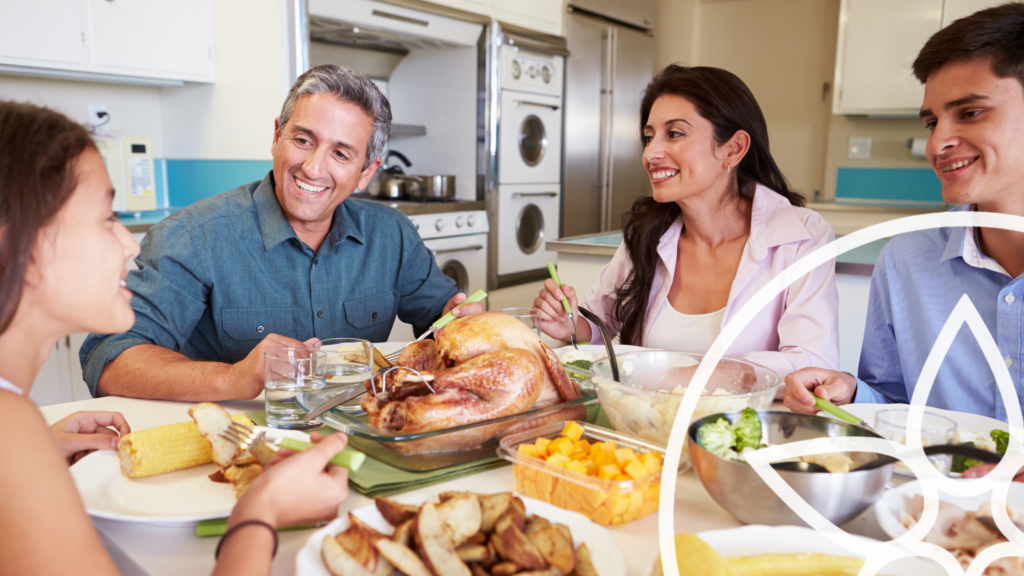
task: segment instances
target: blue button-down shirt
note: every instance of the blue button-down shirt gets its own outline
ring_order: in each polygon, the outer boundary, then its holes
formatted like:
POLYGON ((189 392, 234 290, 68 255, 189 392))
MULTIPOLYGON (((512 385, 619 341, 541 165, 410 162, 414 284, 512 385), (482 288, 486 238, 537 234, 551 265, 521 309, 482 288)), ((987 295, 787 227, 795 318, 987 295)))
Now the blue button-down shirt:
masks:
POLYGON ((440 316, 447 301, 459 291, 455 282, 443 274, 408 218, 383 204, 349 198, 336 208, 328 235, 316 252, 299 240, 275 197, 272 173, 264 179, 191 205, 155 225, 142 242, 137 271, 130 272, 127 280, 137 321, 129 332, 117 335, 89 335, 80 352, 84 378, 94 396, 102 368, 126 349, 137 344, 154 344, 179 352, 192 359, 233 363, 243 359, 267 334, 276 333, 304 341, 311 338, 356 337, 375 342, 385 342, 397 317, 421 331, 440 316))
MULTIPOLYGON (((924 364, 942 328, 963 295, 968 296, 991 333, 1007 365, 1019 398, 1024 398, 1021 388, 1021 374, 1024 351, 1022 332, 1024 328, 1024 276, 1013 279, 994 261, 977 251, 972 229, 959 227, 934 229, 895 236, 883 249, 875 266, 870 293, 867 321, 859 367, 859 383, 855 401, 909 403, 924 364)), ((926 404, 940 408, 983 415, 1006 421, 1007 413, 992 372, 977 341, 968 327, 962 325, 939 369, 926 404)), ((968 210, 971 206, 960 206, 954 210, 968 210)))

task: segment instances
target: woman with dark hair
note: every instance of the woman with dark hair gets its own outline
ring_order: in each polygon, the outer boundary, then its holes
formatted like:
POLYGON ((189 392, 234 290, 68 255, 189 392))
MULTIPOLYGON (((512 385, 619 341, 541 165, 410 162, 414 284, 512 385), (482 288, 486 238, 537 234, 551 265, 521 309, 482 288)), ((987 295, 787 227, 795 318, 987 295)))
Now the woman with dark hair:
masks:
MULTIPOLYGON (((706 353, 723 327, 759 289, 804 255, 835 239, 832 229, 818 214, 803 207, 804 199, 791 189, 769 152, 766 122, 753 94, 737 76, 720 68, 668 66, 650 82, 642 99, 640 129, 644 164, 653 187, 653 197, 639 197, 624 219, 623 243, 579 305, 598 315, 623 344, 706 353)), ((833 265, 823 265, 795 282, 763 308, 727 351, 728 356, 743 357, 775 369, 782 377, 805 366, 838 367, 837 298, 833 265)), ((563 293, 575 310, 578 296, 572 287, 548 280, 533 306, 542 310, 542 327, 549 336, 565 341, 573 328, 560 303, 563 293)), ((577 339, 597 343, 601 337, 593 324, 577 315, 577 339)))
MULTIPOLYGON (((114 333, 133 326, 132 293, 125 288, 126 262, 138 254, 139 246, 111 209, 114 192, 103 161, 85 128, 46 108, 0 101, 0 429, 5 440, 0 446, 0 460, 6 464, 0 483, 0 566, 5 574, 117 574, 116 568, 87 516, 67 466, 90 451, 116 449, 118 438, 131 430, 121 414, 110 412, 78 412, 48 428, 40 412, 27 397, 36 376, 58 339, 75 332, 114 333)), ((223 543, 215 573, 269 574, 278 526, 333 518, 347 493, 347 471, 326 463, 345 446, 345 435, 336 434, 318 439, 319 445, 269 467, 242 495, 229 518, 229 528, 236 528, 223 543)))

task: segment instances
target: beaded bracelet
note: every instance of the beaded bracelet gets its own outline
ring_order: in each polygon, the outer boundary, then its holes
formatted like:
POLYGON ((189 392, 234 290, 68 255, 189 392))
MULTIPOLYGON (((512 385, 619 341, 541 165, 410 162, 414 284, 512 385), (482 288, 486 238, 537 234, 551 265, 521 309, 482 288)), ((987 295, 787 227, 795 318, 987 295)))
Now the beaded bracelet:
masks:
POLYGON ((263 526, 270 530, 273 535, 274 543, 272 554, 272 558, 275 558, 279 542, 278 534, 275 528, 269 524, 265 522, 257 520, 247 520, 239 523, 227 530, 218 543, 215 553, 215 561, 219 556, 219 554, 224 543, 231 535, 239 529, 248 525, 258 525, 263 526))

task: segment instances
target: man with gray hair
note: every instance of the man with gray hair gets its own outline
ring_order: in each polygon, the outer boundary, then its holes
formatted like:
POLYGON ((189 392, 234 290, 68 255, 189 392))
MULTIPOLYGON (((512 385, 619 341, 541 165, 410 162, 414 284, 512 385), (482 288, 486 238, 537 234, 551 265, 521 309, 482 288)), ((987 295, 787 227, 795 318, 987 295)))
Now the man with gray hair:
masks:
MULTIPOLYGON (((265 178, 193 204, 156 224, 143 241, 138 267, 127 276, 136 318, 131 331, 117 335, 90 335, 80 351, 84 377, 94 396, 111 395, 191 401, 255 398, 264 388, 263 353, 277 348, 316 346, 321 338, 354 337, 376 342, 385 341, 397 316, 419 331, 466 299, 452 280, 442 273, 408 218, 383 204, 348 198, 357 189, 364 189, 381 163, 380 154, 390 132, 391 114, 387 100, 367 77, 339 66, 322 64, 301 75, 291 89, 274 126, 273 169, 265 178)), ((480 303, 455 310, 456 316, 483 310, 480 303)))

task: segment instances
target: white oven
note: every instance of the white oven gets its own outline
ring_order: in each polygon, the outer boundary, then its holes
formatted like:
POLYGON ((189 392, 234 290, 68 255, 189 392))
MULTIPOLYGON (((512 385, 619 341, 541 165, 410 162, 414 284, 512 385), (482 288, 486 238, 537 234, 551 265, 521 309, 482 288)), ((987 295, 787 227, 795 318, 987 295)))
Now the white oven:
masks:
MULTIPOLYGON (((408 216, 423 238, 424 246, 432 253, 440 270, 455 281, 459 288, 468 295, 477 290, 487 290, 488 240, 488 222, 486 210, 408 216)), ((387 340, 408 342, 415 339, 411 326, 397 319, 387 340)))
POLYGON ((498 219, 497 242, 498 274, 505 275, 546 268, 547 263, 555 263, 556 253, 547 251, 545 241, 558 239, 560 215, 558 184, 499 185, 498 212, 501 217, 498 219))

